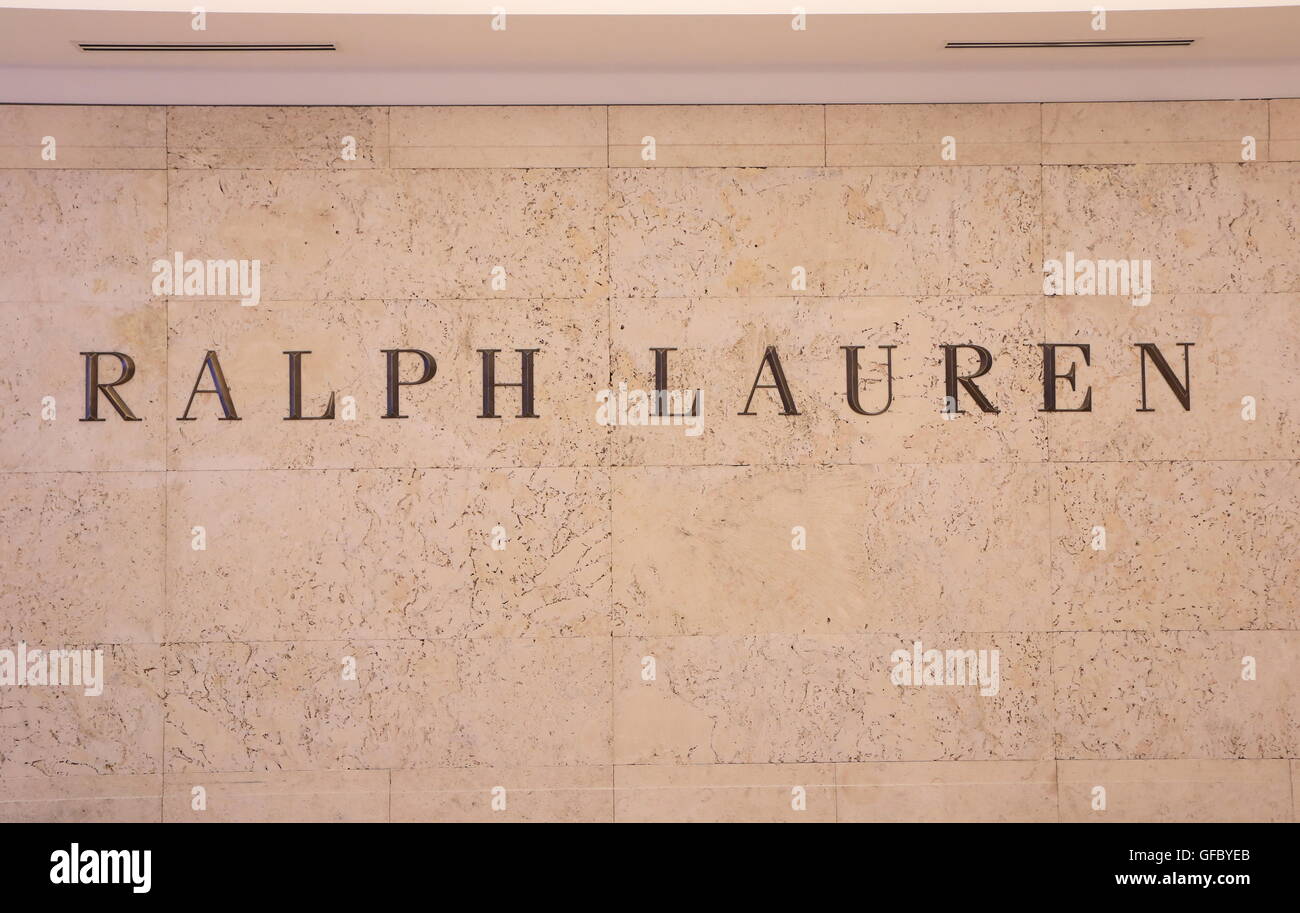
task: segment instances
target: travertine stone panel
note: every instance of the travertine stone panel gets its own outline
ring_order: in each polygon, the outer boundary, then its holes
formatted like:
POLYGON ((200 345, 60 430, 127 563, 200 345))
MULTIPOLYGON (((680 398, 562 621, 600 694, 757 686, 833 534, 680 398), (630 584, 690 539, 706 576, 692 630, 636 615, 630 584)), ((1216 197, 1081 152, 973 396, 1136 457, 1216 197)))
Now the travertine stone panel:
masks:
POLYGON ((1060 630, 1237 630, 1269 628, 1295 630, 1300 627, 1300 532, 1294 520, 1300 513, 1300 465, 1295 462, 1229 462, 1076 463, 1052 466, 1052 628, 1060 630), (1104 527, 1104 544, 1094 529, 1104 527))
POLYGON ((826 106, 827 164, 832 166, 855 165, 885 166, 1033 164, 1040 163, 1040 104, 880 104, 876 105, 830 105, 826 106))
POLYGON ((0 578, 0 647, 13 649, 18 640, 42 649, 59 649, 72 644, 157 643, 160 637, 164 597, 161 525, 164 497, 162 473, 108 472, 100 473, 2 473, 0 477, 0 564, 6 570, 0 578))
POLYGON ((615 167, 722 167, 816 166, 825 164, 825 113, 822 105, 716 105, 672 106, 642 105, 609 107, 609 161, 615 167), (649 157, 648 138, 653 140, 654 158, 649 157))
POLYGON ((520 823, 524 822, 579 823, 609 822, 613 820, 612 768, 608 766, 590 767, 573 766, 520 768, 475 767, 452 769, 392 770, 392 820, 400 822, 427 822, 520 823))
MULTIPOLYGON (((607 304, 603 301, 316 301, 240 306, 237 301, 185 301, 172 301, 169 363, 171 396, 165 415, 169 439, 169 464, 172 469, 426 467, 506 467, 520 465, 599 465, 604 463, 609 429, 596 422, 596 392, 608 386, 607 304), (387 349, 422 349, 435 359, 437 373, 426 384, 400 386, 401 419, 385 419, 387 349), (519 387, 498 387, 495 396, 496 418, 483 418, 483 349, 495 349, 495 381, 518 384, 523 375, 521 349, 534 349, 534 418, 522 418, 522 393, 519 387), (208 350, 216 351, 241 421, 226 421, 215 394, 195 396, 190 422, 181 420, 208 350), (303 417, 323 415, 332 392, 337 395, 334 421, 286 421, 289 410, 289 350, 311 352, 302 357, 303 417), (345 396, 354 399, 356 419, 344 420, 345 396)), ((417 355, 401 355, 399 365, 403 382, 418 381, 423 366, 417 355)), ((213 389, 212 380, 205 371, 199 387, 213 389)))
POLYGON ((597 170, 525 169, 330 170, 169 171, 169 247, 200 259, 260 259, 263 300, 580 297, 604 293, 606 269, 606 174, 597 170), (493 266, 504 267, 507 288, 494 291, 491 283, 493 266))
POLYGON ((1052 664, 1056 711, 1056 754, 1060 759, 1177 759, 1282 758, 1294 756, 1300 748, 1300 696, 1293 672, 1295 651, 1300 647, 1300 635, 1293 631, 1240 632, 1082 633, 1053 635, 1052 664), (1254 658, 1255 680, 1243 680, 1247 657, 1254 658))
POLYGON ((1300 161, 1300 99, 1274 99, 1269 102, 1269 160, 1274 161, 1300 161))
POLYGON ((466 636, 556 636, 608 634, 610 569, 608 478, 603 471, 564 469, 484 471, 392 470, 174 473, 169 481, 169 607, 165 632, 169 641, 337 639, 466 636), (206 549, 193 550, 191 529, 203 525, 206 549))
MULTIPOLYGON (((0 303, 0 359, 6 368, 0 378, 0 471, 161 470, 164 466, 166 427, 161 410, 166 374, 166 320, 164 303, 57 304, 33 302, 0 303), (121 418, 107 397, 99 394, 97 422, 86 422, 86 352, 119 352, 134 362, 134 377, 115 389, 140 422, 121 418)), ((99 383, 112 384, 123 375, 120 360, 105 354, 98 359, 99 383)))
POLYGON ((615 638, 615 757, 618 764, 785 763, 884 760, 1038 760, 1052 757, 1047 643, 1042 635, 920 633, 896 635, 615 638), (894 651, 909 651, 917 638, 926 649, 999 650, 999 690, 986 698, 975 685, 909 687, 891 683, 894 651), (655 659, 655 680, 643 679, 646 656, 655 659))
POLYGON ((396 106, 390 109, 390 129, 393 167, 460 168, 604 167, 607 163, 607 109, 603 106, 396 106))
POLYGON ((1043 163, 1048 164, 1243 162, 1244 138, 1254 137, 1258 162, 1267 160, 1270 134, 1268 102, 1261 100, 1189 101, 1086 103, 1047 103, 1042 105, 1043 163))
POLYGON ((792 269, 802 267, 807 271, 807 295, 1033 294, 1040 290, 1039 168, 1010 166, 961 168, 717 169, 615 169, 610 172, 613 213, 610 220, 611 270, 614 293, 626 297, 737 297, 791 294, 792 269))
POLYGON ((1047 417, 1051 458, 1070 461, 1157 459, 1292 459, 1300 452, 1300 376, 1293 368, 1300 360, 1300 298, 1292 294, 1154 295, 1149 305, 1135 307, 1128 298, 1055 296, 1047 300, 1047 340, 1064 344, 1088 343, 1090 364, 1085 364, 1078 348, 1060 348, 1057 355, 1058 373, 1066 373, 1076 363, 1077 389, 1072 391, 1067 381, 1057 382, 1059 408, 1079 408, 1089 387, 1093 390, 1090 413, 1059 413, 1047 417), (1155 343, 1181 384, 1190 373, 1190 410, 1184 409, 1170 385, 1161 376, 1153 360, 1146 359, 1148 412, 1142 412, 1142 363, 1137 343, 1155 343))
POLYGON ((652 765, 615 767, 616 818, 619 822, 642 823, 678 822, 691 823, 827 823, 836 820, 835 772, 833 764, 785 764, 700 764, 685 766, 652 765))
POLYGON ((950 761, 946 762, 885 762, 836 765, 838 820, 843 822, 936 823, 961 822, 1055 822, 1058 814, 1056 766, 1054 761, 950 761))
POLYGON ((210 770, 231 771, 362 769, 484 765, 513 766, 610 764, 610 647, 609 638, 491 639, 414 641, 315 641, 172 645, 167 647, 167 773, 210 770), (346 656, 356 660, 356 679, 344 679, 346 656))
POLYGON ((93 169, 161 169, 165 167, 166 116, 164 108, 151 106, 17 105, 0 105, 0 168, 93 169))
POLYGON ((347 169, 384 167, 388 162, 388 108, 379 107, 174 106, 167 109, 167 163, 170 168, 295 169, 341 168, 347 169), (354 157, 344 158, 345 150, 354 157))
MULTIPOLYGON (((0 107, 0 664, 22 648, 104 650, 105 687, 0 684, 0 821, 1278 821, 1300 811, 1300 540, 1300 264, 1300 99, 1086 104, 416 107, 0 107), (611 422, 608 393, 654 391, 656 349, 669 349, 667 388, 703 394, 701 429, 611 422), (258 301, 154 287, 153 261, 258 260, 258 301), (1046 264, 1072 260, 1151 262, 1151 287, 1084 296, 1045 284, 1046 264), (117 389, 143 422, 125 422, 101 395, 100 422, 85 422, 84 351, 129 353, 136 375, 117 389), (984 414, 964 387, 948 419, 943 345, 986 347, 994 364, 976 383, 999 411, 984 414), (1045 413, 1042 343, 1090 345, 1089 364, 1068 346, 1058 352, 1058 409, 1092 396, 1092 411, 1045 413), (430 352, 437 374, 418 386, 419 358, 401 356, 400 419, 386 419, 386 348, 430 352), (1156 344, 1180 377, 1190 348, 1190 411, 1149 361, 1144 412, 1138 343, 1156 344), (241 420, 226 422, 212 393, 199 371, 215 351, 241 420), (521 349, 534 349, 534 418, 520 417, 521 349), (483 350, 496 350, 496 418, 483 418, 483 350), (799 414, 784 413, 763 354, 775 350, 799 414), (290 351, 302 353, 302 421, 290 421, 290 351), (859 406, 851 408, 844 347, 857 347, 859 406)), ((960 349, 959 376, 977 368, 976 352, 960 349)), ((100 359, 102 383, 117 378, 116 359, 100 359)))
POLYGON ((1048 631, 1048 550, 1047 469, 1039 465, 961 465, 943 466, 626 468, 614 470, 614 598, 619 630, 634 635, 907 632, 918 630, 1048 631))
POLYGON ((1062 822, 1279 822, 1292 820, 1290 771, 1286 760, 1124 760, 1116 761, 1059 761, 1062 822), (1099 809, 1101 794, 1094 794, 1097 786, 1104 788, 1104 807, 1099 809))
POLYGON ((0 302, 42 302, 53 308, 76 302, 104 303, 142 300, 151 293, 153 261, 163 256, 167 190, 164 172, 102 170, 41 171, 0 169, 0 302))
POLYGON ((383 822, 389 820, 389 771, 327 770, 323 771, 194 772, 190 775, 169 773, 165 777, 163 820, 169 823, 256 822, 383 822), (202 808, 195 809, 195 787, 202 787, 202 808))
MULTIPOLYGON (((610 432, 616 465, 746 463, 821 463, 1039 461, 1046 457, 1047 425, 1042 413, 1041 357, 1035 344, 1043 332, 1042 298, 1027 296, 1002 298, 827 298, 660 299, 651 308, 635 298, 612 301, 612 377, 632 390, 654 391, 655 347, 668 348, 668 387, 686 392, 683 402, 694 402, 694 390, 704 391, 699 434, 689 434, 687 425, 618 425, 610 432), (972 344, 984 346, 994 359, 991 370, 976 382, 999 412, 983 413, 963 388, 957 391, 957 416, 947 419, 943 345, 972 344), (768 347, 775 347, 798 414, 787 415, 763 356, 768 347), (858 415, 849 404, 846 346, 857 346, 859 407, 879 415, 858 415)), ((976 371, 979 355, 972 349, 959 349, 956 362, 962 374, 976 371)), ((682 412, 688 407, 671 405, 669 411, 682 412)))
POLYGON ((29 776, 11 779, 0 779, 0 822, 114 823, 152 823, 161 821, 162 776, 158 774, 107 774, 103 775, 71 773, 59 776, 29 776))
POLYGON ((53 649, 102 649, 104 687, 100 695, 86 695, 84 687, 31 685, 0 688, 0 779, 72 774, 143 774, 160 772, 163 731, 163 679, 159 647, 151 645, 112 645, 64 642, 38 646, 53 649))
POLYGON ((1300 290, 1300 265, 1294 256, 1300 224, 1296 203, 1300 177, 1300 163, 1251 163, 1247 164, 1145 164, 1129 166, 1051 166, 1043 168, 1044 258, 1062 260, 1069 251, 1077 258, 1151 260, 1153 291, 1159 294, 1186 292, 1286 292, 1300 290))

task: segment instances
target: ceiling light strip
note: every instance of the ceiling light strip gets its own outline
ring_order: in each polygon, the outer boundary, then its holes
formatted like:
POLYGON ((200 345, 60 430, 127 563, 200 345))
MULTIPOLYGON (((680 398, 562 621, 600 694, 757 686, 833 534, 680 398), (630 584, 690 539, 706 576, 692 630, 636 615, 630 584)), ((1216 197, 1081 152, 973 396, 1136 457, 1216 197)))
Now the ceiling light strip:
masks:
POLYGON ((1048 48, 1117 47, 1184 47, 1192 45, 1195 39, 1122 40, 1102 39, 1094 40, 1005 41, 948 42, 944 47, 950 49, 1003 49, 1048 48))
POLYGON ((271 44, 248 43, 176 44, 120 44, 79 42, 78 46, 84 51, 184 52, 237 52, 320 51, 337 51, 336 45, 330 43, 305 44, 301 43, 271 44))

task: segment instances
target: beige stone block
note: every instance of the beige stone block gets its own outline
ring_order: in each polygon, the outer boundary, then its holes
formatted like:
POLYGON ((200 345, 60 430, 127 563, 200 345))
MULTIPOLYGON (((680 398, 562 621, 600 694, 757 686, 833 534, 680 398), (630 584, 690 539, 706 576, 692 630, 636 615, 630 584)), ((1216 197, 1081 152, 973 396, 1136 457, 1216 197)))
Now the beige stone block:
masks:
POLYGON ((74 774, 58 776, 26 777, 0 780, 0 820, 9 823, 152 823, 161 821, 162 774, 74 774))
POLYGON ((167 162, 169 168, 279 169, 363 169, 383 167, 388 164, 388 109, 383 107, 349 107, 327 106, 295 107, 271 106, 174 106, 167 108, 167 162), (345 150, 355 158, 344 158, 345 150))
POLYGON ((85 169, 165 169, 166 116, 164 108, 155 106, 80 105, 7 105, 0 105, 0 168, 85 169), (47 149, 53 153, 53 159, 47 158, 47 149))
POLYGON ((684 106, 641 105, 609 107, 609 159, 612 167, 726 167, 819 166, 825 164, 825 113, 822 105, 696 105, 684 106), (654 159, 643 156, 647 137, 654 138, 654 159))
POLYGON ((536 168, 605 167, 607 163, 607 109, 603 106, 561 106, 395 106, 390 109, 393 166, 425 168, 536 168))
POLYGON ((1052 651, 1052 676, 1055 689, 1057 758, 1071 760, 1284 758, 1295 754, 1300 736, 1300 716, 1293 657, 1300 646, 1300 635, 1287 631, 1145 633, 1105 632, 1054 635, 1052 651), (1243 680, 1247 657, 1254 659, 1255 680, 1243 680))
POLYGON ((56 649, 75 644, 157 643, 161 634, 164 596, 162 523, 164 496, 163 473, 108 472, 102 473, 0 473, 0 565, 6 569, 0 581, 0 647, 13 649, 20 640, 35 648, 56 649))
POLYGON ((612 767, 607 766, 508 768, 476 767, 450 769, 396 770, 392 772, 393 821, 404 822, 473 823, 597 823, 613 821, 612 767))
POLYGON ((935 762, 900 762, 836 764, 838 821, 845 822, 908 823, 996 822, 1001 823, 1055 822, 1058 815, 1056 769, 1054 761, 943 761, 935 762))
POLYGON ((382 770, 325 770, 321 771, 194 772, 190 775, 169 773, 165 777, 163 817, 167 823, 384 822, 389 821, 389 772, 382 770))
POLYGON ((1290 771, 1286 760, 1211 760, 1179 759, 1167 760, 1060 761, 1061 820, 1072 822, 1123 822, 1127 823, 1168 822, 1275 822, 1292 820, 1290 771))
POLYGON ((556 636, 609 634, 609 480, 603 471, 566 469, 482 471, 403 470, 228 472, 172 473, 168 499, 169 642, 476 636, 556 636), (192 529, 202 525, 205 550, 194 550, 192 529))
POLYGON ((76 302, 140 301, 151 294, 153 261, 164 256, 167 190, 165 173, 117 170, 52 172, 0 169, 0 302, 51 303, 61 307, 76 302))
POLYGON ((836 804, 834 766, 829 764, 765 764, 621 765, 614 768, 616 791, 616 819, 620 822, 645 823, 827 823, 835 821, 836 804))
POLYGON ((167 772, 364 769, 486 765, 505 766, 592 765, 610 762, 609 645, 608 638, 492 639, 417 641, 315 641, 172 645, 167 648, 167 772), (355 660, 356 679, 344 678, 349 657, 355 660))
POLYGON ((878 104, 874 105, 826 105, 827 164, 833 166, 998 165, 1040 163, 1040 104, 878 104))
POLYGON ((613 513, 615 610, 620 631, 637 635, 842 634, 923 630, 1048 631, 1048 546, 1047 473, 1043 466, 958 464, 947 466, 621 468, 616 470, 613 513))
POLYGON ((605 293, 607 176, 599 170, 507 169, 326 170, 169 171, 169 239, 172 248, 197 259, 260 259, 263 301, 378 298, 502 298, 583 297, 605 293), (506 289, 492 289, 493 268, 503 268, 506 289))
POLYGON ((614 169, 610 173, 613 213, 610 220, 611 274, 615 295, 627 297, 741 297, 790 295, 796 266, 807 270, 807 296, 977 294, 1032 294, 1040 291, 1039 168, 1013 167, 963 168, 791 169, 614 169))
POLYGON ((1187 292, 1290 292, 1300 290, 1300 269, 1293 254, 1297 240, 1296 188, 1300 183, 1300 165, 1288 163, 1253 163, 1248 166, 1224 164, 1158 164, 1043 167, 1043 196, 1044 258, 1063 260, 1069 251, 1078 259, 1150 259, 1153 291, 1160 295, 1187 292))
POLYGON ((1052 628, 1060 630, 1184 630, 1295 629, 1300 623, 1300 535, 1293 522, 1300 510, 1300 465, 1293 462, 1227 462, 1076 463, 1052 466, 1052 628), (1104 529, 1104 544, 1095 528, 1104 529))
POLYGON ((910 632, 902 635, 879 635, 615 638, 615 758, 617 764, 737 764, 887 760, 1044 760, 1052 757, 1047 642, 1033 635, 910 632), (998 650, 997 693, 982 697, 978 684, 894 685, 895 650, 909 653, 918 638, 926 650, 998 650), (647 681, 648 659, 654 659, 654 679, 647 681))
MULTIPOLYGON (((163 734, 163 679, 157 645, 115 645, 61 642, 56 644, 28 644, 28 648, 102 650, 102 693, 88 695, 85 683, 55 686, 31 684, 0 688, 0 778, 23 778, 37 775, 92 774, 146 774, 160 772, 163 734)), ((17 644, 5 644, 5 649, 17 650, 17 644)))
POLYGON ((1244 137, 1255 138, 1257 161, 1268 161, 1269 127, 1268 102, 1261 100, 1237 100, 1229 101, 1197 101, 1046 103, 1042 105, 1044 164, 1115 164, 1209 162, 1242 163, 1244 137))

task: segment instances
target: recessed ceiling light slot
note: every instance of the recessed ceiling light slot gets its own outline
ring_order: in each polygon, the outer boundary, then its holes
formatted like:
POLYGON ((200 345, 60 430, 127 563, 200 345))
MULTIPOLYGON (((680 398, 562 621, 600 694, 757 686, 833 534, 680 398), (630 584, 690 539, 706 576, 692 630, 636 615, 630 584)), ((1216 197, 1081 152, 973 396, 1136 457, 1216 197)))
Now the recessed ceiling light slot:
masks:
POLYGON ((1009 49, 1042 48, 1144 47, 1184 47, 1192 45, 1196 39, 1156 39, 1152 40, 1140 39, 1129 40, 1117 39, 1094 39, 1090 40, 1005 41, 948 42, 944 47, 948 49, 1009 49))
POLYGON ((254 43, 212 43, 190 44, 148 43, 136 43, 132 44, 79 42, 78 46, 84 51, 105 52, 268 52, 291 51, 333 51, 338 50, 333 43, 280 43, 276 44, 254 43))

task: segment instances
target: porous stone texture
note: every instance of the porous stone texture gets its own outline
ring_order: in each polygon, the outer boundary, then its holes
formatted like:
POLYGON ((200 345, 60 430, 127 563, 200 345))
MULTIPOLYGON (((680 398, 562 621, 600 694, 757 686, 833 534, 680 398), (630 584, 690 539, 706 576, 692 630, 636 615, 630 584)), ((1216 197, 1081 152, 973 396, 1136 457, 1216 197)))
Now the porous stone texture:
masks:
MULTIPOLYGON (((1300 99, 1086 104, 437 107, 0 107, 0 648, 101 650, 104 692, 34 684, 0 686, 0 821, 1294 821, 1300 759, 1300 99), (666 349, 667 386, 701 403, 698 427, 608 424, 603 394, 655 388, 656 349, 666 349), (1149 261, 1150 294, 1064 294, 1044 285, 1044 261, 1149 261), (258 299, 155 284, 154 261, 258 260, 258 299), (946 399, 943 346, 975 344, 993 357, 978 383, 997 412, 946 399), (127 421, 101 393, 98 421, 85 421, 87 358, 110 386, 124 374, 117 352, 131 357, 133 376, 113 387, 140 421, 127 421), (1092 411, 1044 412, 1042 343, 1057 343, 1058 406, 1092 411), (1156 345, 1180 382, 1189 341, 1190 411, 1138 345, 1156 345), (398 419, 386 395, 387 350, 426 350, 433 377, 411 351, 397 354, 398 419), (845 346, 857 346, 859 413, 847 401, 845 346), (292 421, 289 351, 299 357, 301 421, 292 421), (490 416, 482 397, 485 358, 500 382, 490 416), (899 666, 940 650, 935 679, 899 666), (774 387, 769 352, 778 358, 795 408, 774 387), (532 416, 525 404, 523 349, 533 358, 532 416), (212 392, 219 364, 237 422, 212 392)), ((978 364, 967 348, 954 353, 963 375, 978 364)))

